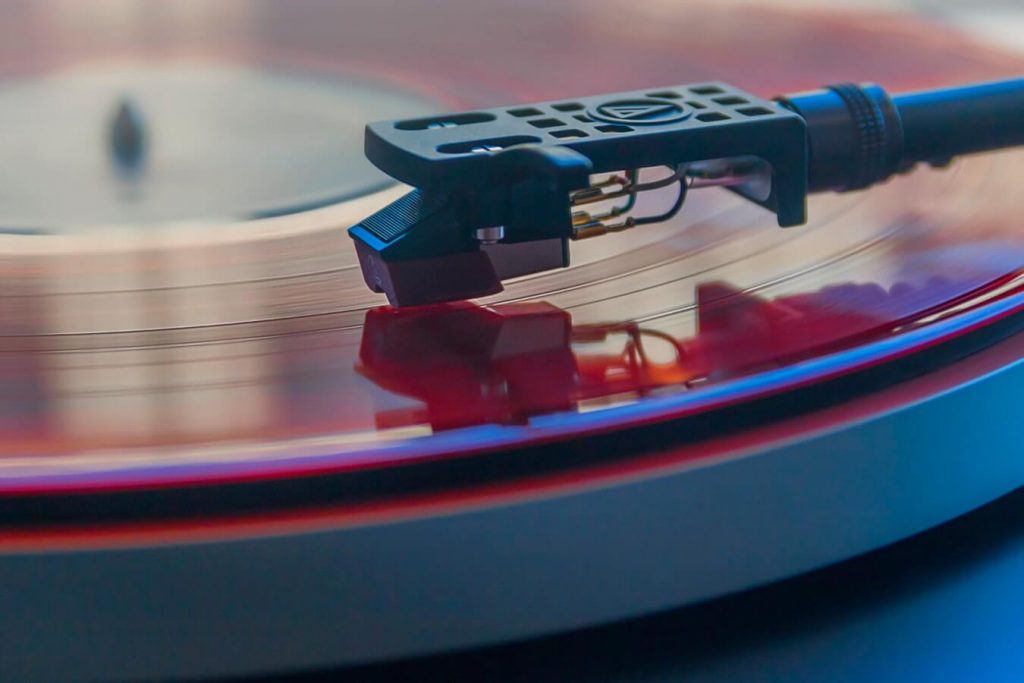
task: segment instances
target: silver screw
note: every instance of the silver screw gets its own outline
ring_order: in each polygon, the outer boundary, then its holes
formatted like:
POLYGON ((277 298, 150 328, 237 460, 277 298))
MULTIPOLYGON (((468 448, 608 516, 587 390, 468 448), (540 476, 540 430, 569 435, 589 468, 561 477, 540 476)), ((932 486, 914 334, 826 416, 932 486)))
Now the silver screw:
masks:
POLYGON ((504 226, 491 226, 493 227, 478 228, 475 233, 476 239, 483 244, 495 244, 504 238, 504 226))

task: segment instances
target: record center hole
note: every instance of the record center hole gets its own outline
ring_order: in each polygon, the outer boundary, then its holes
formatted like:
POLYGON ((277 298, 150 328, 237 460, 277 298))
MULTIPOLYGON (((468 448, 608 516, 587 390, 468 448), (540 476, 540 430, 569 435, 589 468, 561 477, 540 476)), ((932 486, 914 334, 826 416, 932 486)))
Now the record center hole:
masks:
POLYGON ((738 112, 747 116, 756 116, 769 115, 775 113, 772 110, 764 107, 752 106, 754 107, 746 107, 737 109, 738 112))
POLYGON ((596 126, 596 129, 602 132, 615 133, 633 132, 633 128, 624 125, 614 124, 607 124, 605 125, 600 125, 596 126))
POLYGON ((551 135, 557 138, 563 139, 588 137, 587 133, 581 130, 575 129, 568 129, 551 132, 551 135))
POLYGON ((542 115, 543 112, 535 108, 529 107, 524 108, 512 109, 506 111, 511 115, 519 118, 542 115))
POLYGON ((707 112, 696 116, 697 119, 703 122, 711 122, 725 120, 731 117, 724 114, 717 112, 707 112))
POLYGON ((724 93, 724 90, 717 86, 696 86, 690 88, 690 91, 696 94, 701 95, 720 94, 724 93))
POLYGON ((545 118, 543 119, 529 120, 528 123, 538 128, 551 128, 565 125, 563 121, 553 118, 545 118))
POLYGON ((577 111, 584 109, 584 107, 582 104, 574 102, 570 102, 566 103, 560 103, 552 105, 553 109, 564 112, 577 111))

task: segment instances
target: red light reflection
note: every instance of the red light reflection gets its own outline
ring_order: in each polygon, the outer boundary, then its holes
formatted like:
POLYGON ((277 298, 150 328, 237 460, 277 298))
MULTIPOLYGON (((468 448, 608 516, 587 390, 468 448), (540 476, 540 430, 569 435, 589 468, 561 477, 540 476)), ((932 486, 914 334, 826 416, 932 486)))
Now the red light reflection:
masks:
POLYGON ((377 308, 367 313, 357 370, 384 389, 420 401, 423 406, 378 412, 378 427, 395 427, 428 423, 435 431, 488 423, 519 424, 533 416, 579 408, 582 402, 643 395, 660 387, 704 384, 790 363, 890 334, 906 323, 910 310, 921 316, 920 301, 941 301, 950 284, 936 277, 920 288, 901 283, 887 290, 878 284, 844 284, 769 300, 718 282, 700 284, 697 289, 697 330, 694 336, 682 340, 633 322, 573 326, 570 313, 547 303, 515 303, 482 306, 466 303, 409 309, 377 308))

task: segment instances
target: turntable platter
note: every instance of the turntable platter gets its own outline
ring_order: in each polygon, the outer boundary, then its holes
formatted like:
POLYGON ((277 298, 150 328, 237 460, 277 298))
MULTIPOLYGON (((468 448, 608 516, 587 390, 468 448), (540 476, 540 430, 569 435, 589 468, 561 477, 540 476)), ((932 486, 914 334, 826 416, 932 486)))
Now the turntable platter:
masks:
MULTIPOLYGON (((632 8, 593 2, 282 3, 224 2, 73 3, 57 0, 0 7, 0 60, 11 77, 59 89, 126 59, 142 78, 139 111, 178 111, 142 101, 166 96, 182 69, 231 80, 224 95, 255 77, 286 133, 262 127, 267 144, 237 157, 230 116, 217 121, 190 177, 133 204, 55 174, 68 200, 0 205, 12 225, 90 226, 0 233, 0 582, 20 591, 0 617, 4 654, 55 650, 44 667, 20 654, 0 671, 43 680, 252 674, 408 656, 548 633, 706 599, 862 553, 961 513, 1019 484, 1013 449, 1023 435, 1001 406, 1019 374, 1024 236, 1017 223, 1023 154, 1015 150, 918 171, 867 192, 814 197, 808 226, 782 231, 764 212, 725 193, 701 193, 670 223, 581 243, 570 269, 521 278, 489 300, 396 312, 365 288, 346 228, 401 193, 368 168, 356 144, 363 121, 440 108, 483 107, 718 78, 766 96, 843 80, 877 80, 894 90, 1012 75, 1024 60, 910 13, 797 10, 760 5, 649 2, 632 8), (987 459, 967 458, 966 446, 1001 428, 987 459), (205 179, 237 165, 222 193, 205 179), (75 595, 48 589, 74 575, 75 595), (750 500, 765 508, 754 519, 738 512, 750 500), (433 628, 442 609, 447 629, 433 628)), ((0 160, 0 177, 38 186, 56 165, 28 153, 24 176, 0 160)), ((92 181, 110 184, 110 159, 89 145, 92 181)), ((11 91, 0 82, 0 124, 11 91)))

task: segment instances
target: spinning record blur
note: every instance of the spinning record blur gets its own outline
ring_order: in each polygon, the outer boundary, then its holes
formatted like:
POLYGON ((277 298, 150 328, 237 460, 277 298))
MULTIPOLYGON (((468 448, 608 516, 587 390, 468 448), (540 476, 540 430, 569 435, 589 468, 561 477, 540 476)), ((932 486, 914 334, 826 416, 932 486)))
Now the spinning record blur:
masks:
MULTIPOLYGON (((309 109, 345 99, 336 148, 297 140, 290 160, 283 151, 241 156, 234 149, 221 103, 179 111, 197 117, 167 134, 181 140, 195 127, 191 157, 140 181, 142 200, 102 199, 103 188, 72 192, 94 181, 100 161, 72 165, 27 122, 18 147, 40 198, 56 194, 32 234, 18 234, 34 221, 22 211, 0 238, 4 363, 7 372, 0 480, 14 488, 33 487, 36 478, 101 481, 107 472, 194 476, 204 463, 286 460, 296 452, 359 453, 359 461, 374 461, 369 449, 427 436, 438 427, 429 417, 448 386, 444 373, 472 373, 475 393, 491 392, 486 356, 463 368, 458 344, 448 349, 452 367, 434 368, 414 344, 365 334, 363 324, 384 301, 363 286, 345 228, 402 190, 378 190, 385 179, 369 169, 358 148, 362 120, 440 108, 484 106, 715 78, 767 95, 843 80, 877 80, 893 91, 1013 74, 1021 60, 985 48, 943 26, 889 13, 784 12, 766 6, 645 4, 628 13, 586 4, 375 6, 239 3, 99 3, 87 11, 74 3, 42 2, 4 7, 4 63, 11 79, 0 96, 15 99, 21 89, 67 89, 69 103, 85 102, 82 82, 106 77, 112 112, 126 71, 151 92, 208 72, 196 90, 240 86, 231 65, 252 64, 241 79, 270 70, 265 90, 295 93, 296 128, 310 127, 309 109), (407 383, 429 375, 427 395, 382 385, 366 358, 378 344, 396 348, 407 383), (310 192, 282 188, 289 166, 306 170, 310 192), (233 207, 285 214, 260 220, 232 221, 233 207), (302 211, 329 198, 331 180, 348 201, 302 211), (349 168, 366 169, 373 179, 359 186, 349 168), (324 91, 320 101, 306 94, 310 80, 324 91), (260 183, 268 183, 267 202, 258 199, 260 183)), ((1010 152, 916 173, 865 193, 812 197, 808 226, 780 231, 767 214, 721 191, 695 193, 675 221, 574 245, 572 268, 521 279, 482 306, 544 301, 577 328, 605 333, 568 336, 561 350, 604 358, 606 378, 589 376, 589 387, 562 386, 567 398, 550 407, 529 390, 495 413, 474 419, 467 396, 439 409, 464 415, 457 424, 523 423, 547 412, 571 413, 638 401, 648 392, 684 392, 884 335, 1014 276, 1024 262, 1014 187, 1021 155, 1010 152), (724 326, 730 352, 698 325, 701 315, 757 305, 763 320, 724 326), (653 373, 639 365, 625 327, 642 330, 650 362, 674 367, 653 373), (764 333, 772 316, 786 321, 764 333)), ((26 198, 10 186, 0 191, 0 207, 21 207, 26 198)), ((94 140, 74 140, 68 154, 102 146, 102 117, 94 140)), ((148 105, 159 152, 161 104, 148 105)), ((455 340, 475 333, 456 329, 455 340)))
MULTIPOLYGON (((0 236, 0 555, 0 576, 34 594, 51 561, 76 548, 83 585, 137 548, 152 551, 134 570, 145 573, 161 550, 202 553, 215 540, 232 552, 271 538, 325 544, 303 580, 321 592, 323 618, 299 611, 304 599, 251 607, 272 616, 232 632, 236 649, 216 651, 213 630, 186 656, 163 646, 175 637, 141 614, 146 578, 110 607, 110 624, 133 622, 141 635, 117 677, 252 673, 402 656, 544 633, 708 597, 855 554, 981 503, 998 485, 818 556, 787 550, 795 565, 765 565, 727 585, 693 583, 693 592, 595 605, 548 617, 473 614, 472 606, 453 607, 449 632, 429 630, 431 608, 410 609, 424 575, 440 581, 446 570, 401 575, 433 552, 396 550, 404 519, 453 517, 465 507, 508 506, 606 486, 599 477, 653 478, 646 466, 697 467, 770 451, 781 443, 949 388, 1018 360, 1024 233, 1019 228, 1022 152, 1012 151, 925 168, 865 192, 811 197, 809 225, 781 231, 772 215, 723 191, 696 192, 672 222, 578 243, 571 268, 522 278, 487 300, 396 312, 365 288, 345 228, 405 191, 368 169, 356 143, 363 121, 447 109, 483 107, 716 79, 766 96, 842 81, 877 81, 893 92, 1013 75, 1024 69, 1024 59, 907 12, 792 9, 742 3, 480 2, 385 3, 259 2, 44 2, 0 7, 0 103, 18 83, 59 88, 83 73, 226 73, 299 79, 281 92, 313 89, 346 111, 333 157, 301 133, 294 160, 286 149, 236 158, 229 143, 188 160, 206 182, 169 181, 184 205, 147 212, 114 196, 86 226, 56 210, 43 222, 23 215, 0 236), (367 569, 366 587, 382 574, 410 589, 370 599, 345 593, 357 580, 323 557, 367 569), (307 639, 304 648, 272 653, 253 645, 288 615, 307 639), (258 202, 259 161, 272 177, 290 178, 289 163, 312 174, 311 192, 275 183, 268 203, 258 202), (227 206, 215 191, 218 163, 242 201, 227 206), (352 531, 380 535, 331 548, 319 535, 352 531)), ((46 603, 17 638, 58 644, 83 677, 107 675, 118 628, 78 646, 48 625, 73 618, 86 603, 46 603)), ((237 616, 261 579, 220 592, 185 570, 210 560, 182 557, 162 563, 179 599, 237 616)), ((29 123, 19 147, 40 184, 57 168, 66 187, 77 187, 56 147, 24 143, 33 132, 29 123)), ((464 532, 437 537, 472 542, 481 583, 517 557, 464 532)), ((273 560, 264 579, 285 581, 287 561, 273 560)), ((56 657, 47 680, 69 677, 56 657)), ((154 145, 160 142, 159 111, 150 115, 154 145)), ((296 102, 297 122, 311 118, 301 96, 296 102)), ((0 215, 16 199, 0 187, 0 215)), ((589 514, 583 497, 565 520, 589 514)), ((219 119, 216 134, 230 137, 232 126, 219 119)))

